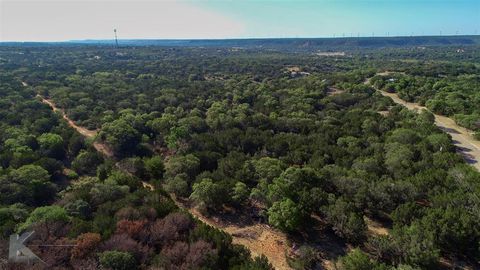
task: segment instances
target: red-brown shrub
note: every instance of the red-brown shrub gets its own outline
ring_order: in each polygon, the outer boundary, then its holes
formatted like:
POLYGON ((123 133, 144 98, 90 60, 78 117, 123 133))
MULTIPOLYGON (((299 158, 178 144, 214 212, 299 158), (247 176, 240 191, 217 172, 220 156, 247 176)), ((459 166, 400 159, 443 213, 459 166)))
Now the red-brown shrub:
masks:
POLYGON ((144 228, 148 221, 144 220, 138 220, 134 221, 126 220, 121 220, 117 222, 116 229, 116 234, 126 234, 132 238, 137 239, 139 239, 139 235, 140 233, 144 228))
POLYGON ((77 237, 76 244, 76 245, 72 250, 72 259, 80 259, 84 258, 91 253, 97 248, 101 241, 101 236, 97 233, 86 233, 77 237))

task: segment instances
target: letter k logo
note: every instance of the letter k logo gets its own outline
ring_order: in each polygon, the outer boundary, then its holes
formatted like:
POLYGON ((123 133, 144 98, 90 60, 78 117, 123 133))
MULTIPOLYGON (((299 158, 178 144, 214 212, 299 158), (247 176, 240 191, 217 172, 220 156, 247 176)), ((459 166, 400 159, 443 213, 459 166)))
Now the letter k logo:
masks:
POLYGON ((24 263, 28 263, 32 261, 37 260, 43 261, 30 250, 24 244, 29 237, 34 234, 34 230, 30 232, 25 232, 20 236, 17 234, 10 235, 9 248, 9 261, 16 262, 24 263))

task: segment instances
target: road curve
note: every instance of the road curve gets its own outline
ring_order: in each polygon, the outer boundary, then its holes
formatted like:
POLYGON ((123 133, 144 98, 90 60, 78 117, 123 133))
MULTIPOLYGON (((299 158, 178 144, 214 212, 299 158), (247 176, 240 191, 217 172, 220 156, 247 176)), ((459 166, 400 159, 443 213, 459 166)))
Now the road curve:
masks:
MULTIPOLYGON (((288 270, 293 269, 287 264, 286 250, 289 250, 288 242, 286 236, 278 231, 264 224, 257 223, 247 226, 238 226, 235 224, 221 224, 203 216, 195 209, 180 203, 172 194, 171 197, 177 206, 189 212, 194 216, 203 222, 227 233, 232 236, 233 243, 242 245, 249 249, 253 256, 265 255, 274 267, 279 270, 288 270)), ((79 126, 72 120, 68 117, 63 109, 57 107, 55 103, 38 94, 36 95, 41 101, 49 106, 55 112, 59 112, 69 125, 86 138, 94 138, 97 134, 96 130, 89 130, 83 127, 79 126)), ((108 157, 113 157, 113 152, 106 144, 99 142, 94 142, 93 145, 97 151, 108 157)), ((155 188, 152 184, 142 181, 142 186, 154 192, 155 188)), ((23 86, 28 86, 28 84, 22 82, 23 86)), ((118 163, 115 164, 118 168, 118 163)))
MULTIPOLYGON (((434 114, 435 118, 435 124, 445 132, 451 135, 454 145, 456 146, 457 152, 463 156, 467 163, 473 166, 480 171, 480 142, 473 137, 473 132, 456 124, 454 120, 445 116, 434 114)), ((369 84, 370 79, 366 79, 365 83, 372 87, 384 96, 389 97, 396 103, 402 105, 411 110, 419 111, 424 110, 429 110, 424 106, 419 105, 418 103, 408 102, 402 99, 395 93, 386 92, 378 89, 369 84)), ((384 72, 376 74, 384 76, 390 74, 389 72, 384 72)))
MULTIPOLYGON (((37 97, 41 99, 42 103, 49 105, 54 112, 60 112, 64 120, 73 128, 83 136, 87 138, 94 138, 97 134, 97 130, 90 130, 86 128, 79 126, 72 120, 68 117, 64 110, 59 108, 50 100, 45 98, 37 93, 37 97)), ((96 150, 102 154, 107 157, 114 157, 113 152, 109 146, 104 143, 99 142, 94 140, 93 146, 96 150)))

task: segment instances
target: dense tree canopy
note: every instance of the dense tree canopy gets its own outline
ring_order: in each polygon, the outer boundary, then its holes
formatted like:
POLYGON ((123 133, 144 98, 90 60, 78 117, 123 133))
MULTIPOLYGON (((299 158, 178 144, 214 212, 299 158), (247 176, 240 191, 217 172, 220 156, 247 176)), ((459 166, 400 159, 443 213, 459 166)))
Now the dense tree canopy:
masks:
MULTIPOLYGON (((37 241, 44 243, 78 243, 74 250, 66 249, 56 255, 47 252, 39 253, 56 268, 164 269, 272 269, 264 257, 251 258, 247 249, 232 243, 231 236, 204 224, 177 208, 169 196, 171 192, 180 200, 193 202, 206 215, 221 215, 229 211, 250 217, 255 222, 266 222, 295 240, 320 227, 319 233, 355 248, 337 260, 341 269, 437 269, 440 261, 461 259, 476 267, 480 256, 479 202, 480 174, 458 155, 450 137, 434 125, 433 115, 428 112, 414 113, 394 103, 363 83, 368 77, 376 88, 398 93, 402 99, 423 103, 433 112, 451 116, 462 125, 477 130, 478 114, 478 46, 473 46, 464 54, 455 54, 452 47, 367 49, 346 51, 346 57, 324 57, 308 49, 297 51, 218 47, 126 47, 113 49, 106 46, 0 47, 0 232, 4 242, 10 233, 33 227, 38 233, 37 241), (37 93, 51 100, 77 124, 98 133, 93 138, 84 138, 68 125, 61 116, 35 97, 37 93), (387 233, 372 234, 371 221, 380 224, 387 233), (97 151, 98 145, 113 149, 113 157, 108 157, 97 151), (397 70, 396 75, 374 76, 379 70, 397 70)), ((307 241, 290 263, 306 270, 324 257, 307 241)))

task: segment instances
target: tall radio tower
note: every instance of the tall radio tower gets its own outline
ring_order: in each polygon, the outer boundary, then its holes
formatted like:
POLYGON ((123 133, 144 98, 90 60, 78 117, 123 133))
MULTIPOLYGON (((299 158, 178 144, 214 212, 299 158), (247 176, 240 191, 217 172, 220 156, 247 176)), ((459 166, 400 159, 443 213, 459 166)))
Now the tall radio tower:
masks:
POLYGON ((114 29, 115 41, 116 48, 118 48, 118 42, 117 35, 117 31, 118 30, 114 29))

